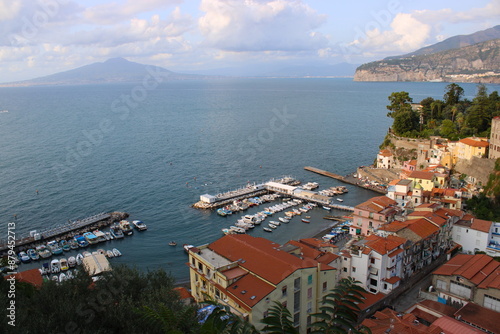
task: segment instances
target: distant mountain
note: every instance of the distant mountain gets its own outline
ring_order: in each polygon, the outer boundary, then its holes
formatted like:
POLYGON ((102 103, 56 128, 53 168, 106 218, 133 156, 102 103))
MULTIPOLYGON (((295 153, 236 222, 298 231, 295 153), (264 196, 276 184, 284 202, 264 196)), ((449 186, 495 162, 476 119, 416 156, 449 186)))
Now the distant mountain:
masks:
POLYGON ((357 68, 354 78, 355 81, 431 81, 493 83, 500 83, 500 38, 463 47, 424 55, 414 55, 405 58, 387 59, 364 64, 357 68))
POLYGON ((57 85, 74 85, 91 84, 114 83, 142 83, 147 76, 158 76, 165 80, 180 80, 204 78, 204 76, 176 73, 165 69, 161 67, 145 65, 129 61, 123 58, 113 58, 103 62, 99 62, 87 65, 74 69, 34 79, 10 83, 0 84, 0 87, 13 86, 57 85))
POLYGON ((500 24, 491 28, 473 33, 468 35, 460 35, 454 36, 432 45, 422 48, 410 53, 404 55, 388 57, 383 60, 386 60, 407 58, 409 57, 419 55, 425 55, 453 49, 461 48, 467 46, 483 42, 494 39, 500 39, 500 24))

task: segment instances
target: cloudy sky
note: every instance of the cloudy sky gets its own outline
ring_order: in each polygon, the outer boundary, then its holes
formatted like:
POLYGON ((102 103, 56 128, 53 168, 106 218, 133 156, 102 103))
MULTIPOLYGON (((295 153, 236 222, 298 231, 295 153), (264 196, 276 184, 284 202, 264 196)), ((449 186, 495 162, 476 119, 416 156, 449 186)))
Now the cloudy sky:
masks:
POLYGON ((115 57, 123 57, 136 62, 161 66, 177 72, 198 71, 222 68, 240 68, 252 71, 300 65, 349 63, 358 64, 392 55, 403 54, 458 34, 467 34, 500 24, 500 0, 381 0, 178 0, 0 0, 0 82, 23 80, 74 68, 115 57))

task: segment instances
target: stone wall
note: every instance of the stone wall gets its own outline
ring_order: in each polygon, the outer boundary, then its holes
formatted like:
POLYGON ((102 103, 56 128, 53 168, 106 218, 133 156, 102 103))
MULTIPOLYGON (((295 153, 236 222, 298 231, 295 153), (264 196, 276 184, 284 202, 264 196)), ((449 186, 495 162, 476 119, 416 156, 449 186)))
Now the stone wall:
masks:
POLYGON ((490 174, 494 169, 495 164, 495 160, 491 159, 482 158, 474 157, 470 160, 462 159, 458 159, 458 160, 454 168, 454 170, 462 174, 473 177, 484 186, 487 182, 490 174))

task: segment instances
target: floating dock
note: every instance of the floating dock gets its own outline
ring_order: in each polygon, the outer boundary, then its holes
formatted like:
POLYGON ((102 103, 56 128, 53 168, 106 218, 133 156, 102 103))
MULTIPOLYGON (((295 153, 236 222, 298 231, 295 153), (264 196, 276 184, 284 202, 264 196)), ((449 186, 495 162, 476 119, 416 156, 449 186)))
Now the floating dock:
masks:
MULTIPOLYGON (((111 213, 101 213, 82 219, 71 221, 69 223, 60 225, 55 227, 37 232, 24 235, 20 235, 15 241, 15 249, 23 248, 26 249, 31 248, 35 244, 39 244, 44 243, 53 239, 61 239, 75 236, 91 229, 112 225, 113 223, 127 218, 129 214, 122 212, 113 212, 111 213)), ((4 253, 8 250, 9 246, 7 238, 0 239, 0 254, 4 253)))
POLYGON ((349 178, 349 179, 343 176, 316 168, 315 167, 306 166, 304 169, 318 174, 332 178, 333 178, 342 182, 360 187, 369 190, 380 193, 385 195, 388 191, 377 188, 361 184, 354 178, 349 178))

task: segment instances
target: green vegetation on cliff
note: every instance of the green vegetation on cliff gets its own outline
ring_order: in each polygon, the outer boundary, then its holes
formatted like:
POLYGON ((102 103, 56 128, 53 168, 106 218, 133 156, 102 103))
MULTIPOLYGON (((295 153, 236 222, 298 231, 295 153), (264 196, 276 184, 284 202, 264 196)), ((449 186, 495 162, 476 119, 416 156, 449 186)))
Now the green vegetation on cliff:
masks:
POLYGON ((487 88, 483 84, 478 85, 477 93, 472 101, 463 98, 464 90, 458 84, 452 83, 447 86, 442 100, 427 97, 420 102, 421 110, 416 110, 412 106, 413 101, 408 92, 394 92, 388 97, 390 104, 386 107, 389 111, 388 116, 394 118, 392 129, 393 133, 401 137, 418 138, 427 138, 431 136, 440 136, 453 140, 471 136, 489 136, 492 118, 500 115, 500 97, 497 91, 488 94, 487 88))

